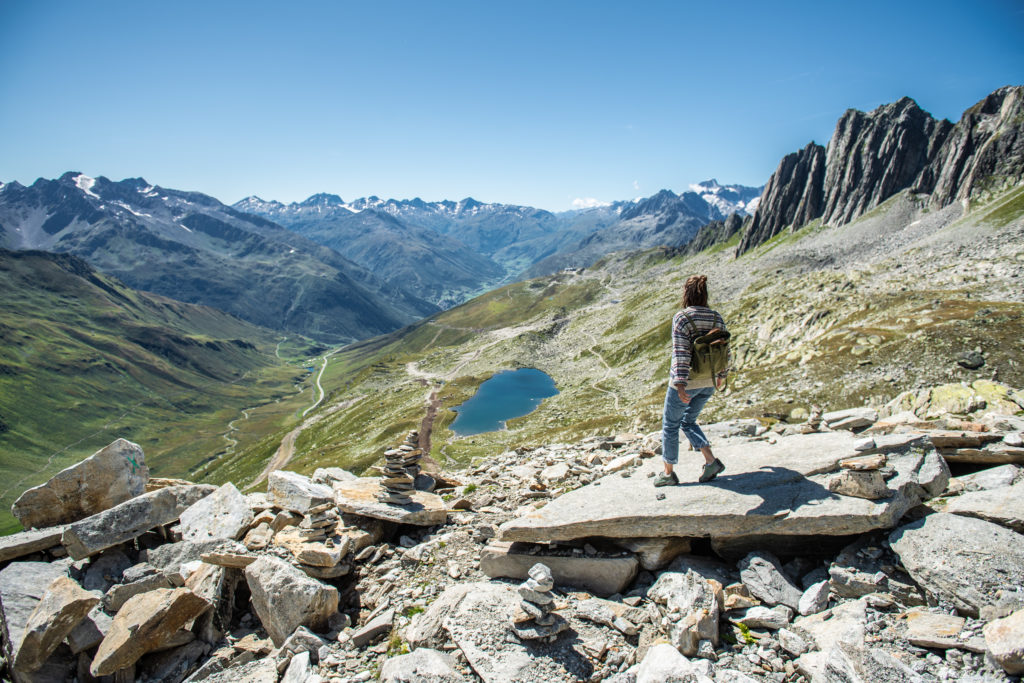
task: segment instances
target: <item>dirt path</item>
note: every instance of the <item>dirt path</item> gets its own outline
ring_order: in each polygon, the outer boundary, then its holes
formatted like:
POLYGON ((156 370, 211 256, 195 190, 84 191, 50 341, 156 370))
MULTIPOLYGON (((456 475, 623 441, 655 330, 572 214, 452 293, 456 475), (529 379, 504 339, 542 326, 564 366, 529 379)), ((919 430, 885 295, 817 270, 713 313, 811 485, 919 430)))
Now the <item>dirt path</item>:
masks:
POLYGON ((318 406, 323 400, 325 396, 325 393, 321 383, 321 380, 328 364, 329 357, 340 350, 342 349, 340 347, 322 356, 323 364, 317 376, 315 384, 319 392, 319 396, 315 402, 302 413, 302 417, 304 417, 318 406))
POLYGON ((595 389, 612 397, 615 411, 620 411, 619 398, 616 392, 602 388, 599 384, 610 377, 613 371, 611 367, 606 361, 601 354, 596 351, 597 339, 589 332, 583 332, 592 340, 592 346, 586 350, 596 357, 605 368, 605 372, 603 376, 592 383, 595 389))
POLYGON ((366 396, 359 396, 334 405, 326 412, 315 415, 305 420, 297 427, 285 435, 276 451, 259 477, 246 488, 250 488, 257 485, 266 479, 270 473, 282 468, 289 463, 294 455, 295 445, 297 439, 305 429, 321 420, 324 416, 347 408, 364 399, 366 396))

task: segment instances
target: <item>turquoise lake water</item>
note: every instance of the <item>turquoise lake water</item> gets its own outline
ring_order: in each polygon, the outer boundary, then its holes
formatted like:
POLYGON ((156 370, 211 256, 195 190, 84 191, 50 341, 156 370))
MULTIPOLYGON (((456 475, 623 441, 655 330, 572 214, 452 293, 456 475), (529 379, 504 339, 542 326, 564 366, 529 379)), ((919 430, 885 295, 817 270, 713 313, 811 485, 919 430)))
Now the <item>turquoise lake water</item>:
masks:
POLYGON ((542 371, 530 368, 525 368, 501 372, 482 383, 474 396, 456 408, 458 415, 450 428, 461 437, 505 428, 505 421, 528 414, 537 408, 541 400, 559 393, 552 378, 542 371))

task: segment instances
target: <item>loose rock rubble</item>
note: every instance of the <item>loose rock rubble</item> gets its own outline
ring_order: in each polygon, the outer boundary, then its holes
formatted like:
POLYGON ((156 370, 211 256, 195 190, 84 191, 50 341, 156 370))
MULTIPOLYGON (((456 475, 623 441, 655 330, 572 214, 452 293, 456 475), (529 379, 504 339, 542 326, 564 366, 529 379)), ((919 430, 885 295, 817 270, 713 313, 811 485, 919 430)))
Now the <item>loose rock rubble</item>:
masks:
POLYGON ((219 487, 149 479, 140 448, 120 440, 23 497, 20 508, 41 527, 0 539, 0 605, 6 678, 15 681, 257 681, 297 683, 372 681, 721 681, 1011 681, 1024 672, 1024 472, 1017 455, 1024 421, 1016 405, 961 401, 960 413, 940 412, 915 393, 878 412, 863 408, 814 413, 806 423, 771 427, 749 419, 706 426, 728 471, 710 485, 696 485, 699 462, 679 464, 681 483, 659 501, 648 474, 658 468, 659 435, 619 434, 498 454, 452 477, 419 471, 418 434, 384 454, 383 478, 357 477, 336 468, 319 469, 313 479, 294 472, 273 472, 266 493, 244 495, 232 483, 219 487), (89 509, 66 494, 70 482, 85 481, 101 468, 111 495, 89 495, 89 509))

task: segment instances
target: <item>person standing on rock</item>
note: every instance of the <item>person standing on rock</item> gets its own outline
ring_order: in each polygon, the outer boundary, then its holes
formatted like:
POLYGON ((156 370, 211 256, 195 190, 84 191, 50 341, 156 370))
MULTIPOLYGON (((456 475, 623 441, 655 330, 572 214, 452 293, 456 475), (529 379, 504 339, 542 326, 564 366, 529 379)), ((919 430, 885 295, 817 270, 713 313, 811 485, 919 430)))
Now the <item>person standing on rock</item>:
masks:
POLYGON ((708 307, 707 277, 694 275, 685 282, 681 310, 674 315, 672 327, 672 352, 670 380, 664 404, 662 438, 662 454, 665 471, 654 481, 654 486, 666 486, 679 484, 674 468, 678 460, 680 428, 694 449, 702 452, 705 462, 699 482, 713 481, 725 468, 724 464, 714 456, 708 440, 696 421, 702 409, 715 390, 724 386, 728 368, 709 379, 690 379, 690 372, 693 340, 716 329, 727 331, 722 315, 708 307))

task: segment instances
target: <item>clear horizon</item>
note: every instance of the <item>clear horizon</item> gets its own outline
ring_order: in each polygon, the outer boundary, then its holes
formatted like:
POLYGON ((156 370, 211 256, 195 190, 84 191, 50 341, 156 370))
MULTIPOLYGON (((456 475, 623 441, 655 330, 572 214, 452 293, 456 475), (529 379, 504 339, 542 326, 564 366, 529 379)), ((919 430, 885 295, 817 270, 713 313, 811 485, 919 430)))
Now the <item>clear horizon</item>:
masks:
POLYGON ((503 6, 454 1, 438 5, 396 1, 365 6, 340 2, 206 4, 189 1, 164 6, 111 2, 99 5, 24 3, 0 4, 0 56, 10 67, 0 82, 0 181, 28 183, 72 171, 111 178, 142 177, 157 185, 209 194, 230 205, 249 195, 289 203, 325 191, 349 201, 366 196, 434 201, 466 198, 564 211, 578 202, 625 200, 714 178, 723 184, 762 185, 784 155, 812 142, 827 143, 837 119, 848 108, 868 110, 908 95, 935 117, 953 119, 999 86, 1024 84, 1024 6, 1008 0, 992 0, 972 5, 952 2, 863 3, 856 8, 799 2, 776 8, 745 2, 731 4, 726 17, 718 7, 693 3, 519 3, 503 6))

